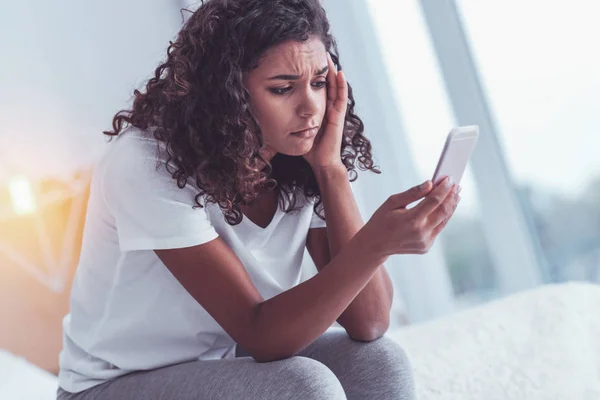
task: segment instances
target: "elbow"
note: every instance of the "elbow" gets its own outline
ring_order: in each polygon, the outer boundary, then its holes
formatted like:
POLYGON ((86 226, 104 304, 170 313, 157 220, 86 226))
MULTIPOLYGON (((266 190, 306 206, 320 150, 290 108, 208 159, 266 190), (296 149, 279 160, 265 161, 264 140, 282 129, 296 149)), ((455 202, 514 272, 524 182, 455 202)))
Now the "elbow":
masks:
MULTIPOLYGON (((280 330, 268 329, 264 329, 259 323, 255 322, 250 327, 244 331, 248 334, 243 339, 244 344, 240 346, 245 354, 251 357, 258 363, 264 363, 286 359, 295 356, 298 352, 294 343, 290 341, 289 335, 280 335, 280 330)), ((259 309, 257 307, 257 314, 259 309)))
POLYGON ((363 342, 371 342, 376 340, 382 337, 386 333, 389 328, 389 320, 369 324, 354 330, 348 332, 349 337, 353 340, 363 342))
POLYGON ((286 347, 285 349, 284 346, 267 341, 262 341, 254 346, 249 347, 247 351, 244 350, 244 353, 248 356, 252 357, 256 362, 260 363, 264 363, 286 359, 294 356, 298 353, 292 351, 286 347))
POLYGON ((265 363, 270 362, 277 361, 293 357, 296 354, 288 353, 277 353, 270 351, 272 352, 258 352, 251 355, 254 360, 259 363, 265 363))
POLYGON ((265 355, 262 355, 258 356, 253 356, 252 358, 258 363, 265 363, 277 361, 282 360, 290 357, 281 357, 265 355))

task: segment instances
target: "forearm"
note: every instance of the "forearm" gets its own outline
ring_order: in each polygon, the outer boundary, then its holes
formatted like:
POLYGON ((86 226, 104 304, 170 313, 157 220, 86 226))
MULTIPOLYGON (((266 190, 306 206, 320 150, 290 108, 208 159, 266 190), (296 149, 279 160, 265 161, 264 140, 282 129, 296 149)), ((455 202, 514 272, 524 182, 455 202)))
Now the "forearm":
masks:
POLYGON ((324 270, 308 280, 260 304, 257 309, 252 330, 256 334, 254 354, 260 354, 257 361, 270 361, 289 357, 298 353, 326 331, 365 287, 386 257, 379 255, 369 247, 368 240, 359 232, 330 262, 324 270))
MULTIPOLYGON (((330 255, 333 259, 344 248, 364 225, 348 180, 346 169, 334 169, 332 170, 320 171, 316 173, 327 220, 327 234, 329 243, 330 255)), ((391 307, 393 295, 393 290, 390 278, 385 268, 381 266, 372 277, 370 281, 360 293, 340 316, 338 322, 348 331, 349 335, 357 339, 369 340, 383 335, 389 325, 389 314, 391 307)))

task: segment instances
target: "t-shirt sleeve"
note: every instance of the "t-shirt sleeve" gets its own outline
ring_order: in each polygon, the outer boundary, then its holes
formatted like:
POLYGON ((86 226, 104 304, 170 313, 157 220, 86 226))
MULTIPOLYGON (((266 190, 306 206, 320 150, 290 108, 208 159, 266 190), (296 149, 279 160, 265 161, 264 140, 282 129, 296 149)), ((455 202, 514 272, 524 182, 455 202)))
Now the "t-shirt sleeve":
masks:
POLYGON ((106 161, 100 175, 102 191, 109 210, 114 217, 120 249, 124 251, 165 249, 189 247, 205 243, 218 237, 205 208, 193 207, 197 189, 189 184, 181 190, 162 164, 157 170, 157 161, 148 150, 143 149, 144 144, 135 141, 115 150, 106 161), (140 144, 137 149, 134 144, 140 144))

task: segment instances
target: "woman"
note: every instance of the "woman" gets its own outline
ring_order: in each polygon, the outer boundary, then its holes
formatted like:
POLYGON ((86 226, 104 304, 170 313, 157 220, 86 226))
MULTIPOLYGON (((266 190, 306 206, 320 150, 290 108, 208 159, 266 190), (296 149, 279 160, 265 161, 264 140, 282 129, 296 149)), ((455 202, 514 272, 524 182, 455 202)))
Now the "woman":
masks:
POLYGON ((348 178, 356 179, 356 166, 375 172, 370 143, 363 135, 363 122, 355 115, 353 94, 341 71, 337 51, 324 10, 316 0, 208 0, 191 15, 143 92, 136 91, 132 109, 116 114, 109 135, 114 138, 93 176, 80 261, 72 288, 70 313, 64 319, 64 348, 60 355, 59 400, 243 399, 413 399, 414 391, 410 364, 399 345, 385 337, 393 294, 391 282, 382 264, 392 254, 425 253, 452 214, 460 197, 450 181, 433 188, 431 182, 390 197, 365 225, 361 220, 348 178), (307 248, 320 273, 299 285, 303 249, 307 248), (329 328, 337 320, 344 329, 329 328), (423 198, 415 208, 405 206, 423 198))

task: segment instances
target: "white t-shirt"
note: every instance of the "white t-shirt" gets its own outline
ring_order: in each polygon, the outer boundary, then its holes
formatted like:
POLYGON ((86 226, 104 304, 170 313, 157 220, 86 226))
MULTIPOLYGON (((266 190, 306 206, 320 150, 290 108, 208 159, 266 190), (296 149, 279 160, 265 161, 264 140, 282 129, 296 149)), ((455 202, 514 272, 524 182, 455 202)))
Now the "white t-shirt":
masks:
POLYGON ((278 208, 273 220, 263 229, 244 217, 239 225, 231 226, 226 223, 222 212, 216 204, 206 204, 205 208, 193 208, 197 188, 189 184, 180 190, 165 168, 166 157, 159 155, 160 167, 157 171, 157 141, 130 127, 112 141, 107 152, 94 170, 83 236, 82 250, 71 293, 70 312, 63 320, 63 349, 60 354, 59 385, 66 391, 79 392, 108 380, 133 371, 153 369, 186 361, 231 358, 235 357, 235 342, 183 287, 162 263, 153 250, 188 247, 208 242, 220 236, 238 256, 261 295, 268 299, 298 284, 301 276, 301 267, 308 229, 326 226, 313 212, 313 204, 299 195, 302 208, 299 212, 285 213, 278 208))

